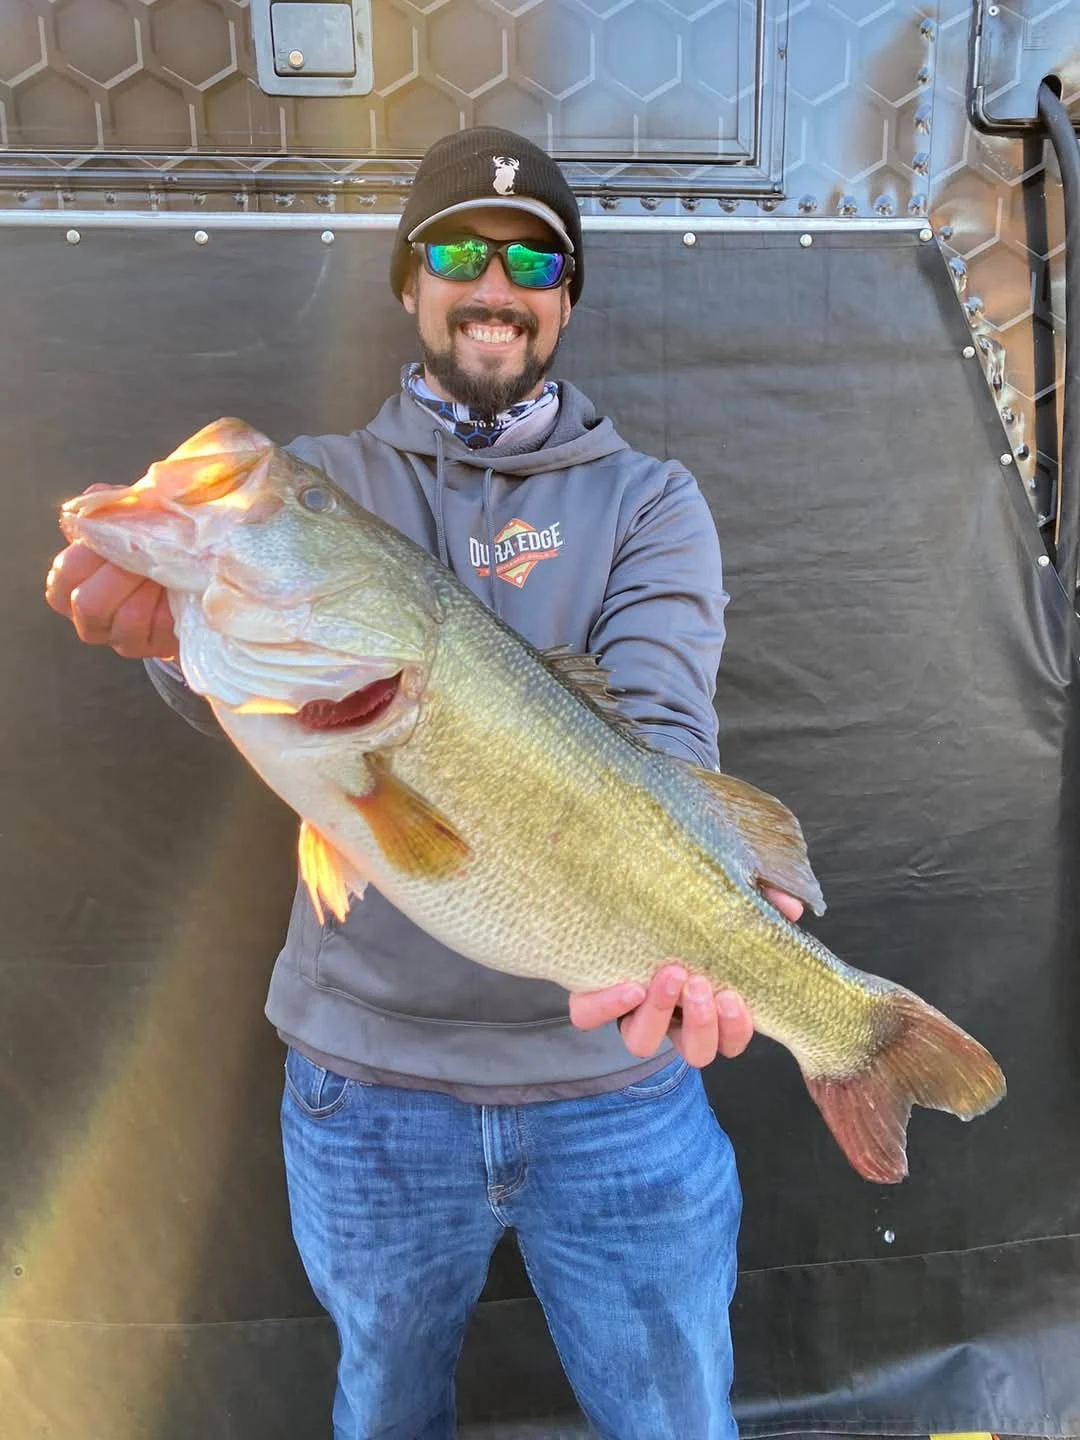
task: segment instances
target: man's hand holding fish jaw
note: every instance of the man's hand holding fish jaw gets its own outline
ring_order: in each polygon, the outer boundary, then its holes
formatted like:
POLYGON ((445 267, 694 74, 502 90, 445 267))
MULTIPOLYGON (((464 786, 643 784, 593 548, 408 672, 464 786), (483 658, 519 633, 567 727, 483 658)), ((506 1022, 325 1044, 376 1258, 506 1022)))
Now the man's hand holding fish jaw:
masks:
MULTIPOLYGON (((753 1016, 739 995, 728 989, 713 992, 705 977, 692 975, 675 959, 659 968, 647 987, 632 983, 592 992, 578 992, 570 996, 570 1019, 576 1027, 587 1030, 618 1020, 621 1035, 630 1053, 645 1059, 655 1054, 666 1036, 689 1064, 701 1069, 720 1055, 733 1059, 745 1049, 753 1035, 753 1016)), ((804 907, 798 899, 770 887, 763 887, 764 896, 793 923, 800 918, 804 907)))
POLYGON ((172 657, 178 650, 168 598, 160 585, 109 563, 83 542, 72 543, 54 559, 46 584, 46 600, 53 609, 71 620, 81 640, 90 644, 108 645, 125 658, 172 657))

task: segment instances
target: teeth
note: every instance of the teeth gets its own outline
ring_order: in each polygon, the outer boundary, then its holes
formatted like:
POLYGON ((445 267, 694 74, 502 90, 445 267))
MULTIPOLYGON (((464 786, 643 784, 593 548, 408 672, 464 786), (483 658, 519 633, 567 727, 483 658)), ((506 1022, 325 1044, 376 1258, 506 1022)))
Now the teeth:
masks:
POLYGON ((512 342, 517 336, 518 332, 515 327, 488 327, 475 324, 471 324, 464 327, 466 334, 472 339, 491 344, 504 344, 512 342))

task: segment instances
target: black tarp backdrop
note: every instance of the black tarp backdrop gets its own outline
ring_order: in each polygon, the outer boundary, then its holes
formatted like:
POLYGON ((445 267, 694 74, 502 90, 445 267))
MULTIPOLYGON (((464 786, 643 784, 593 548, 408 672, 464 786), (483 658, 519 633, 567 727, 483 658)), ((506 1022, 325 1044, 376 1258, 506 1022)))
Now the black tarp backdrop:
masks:
MULTIPOLYGON (((912 1178, 898 1189, 868 1186, 844 1165, 785 1052, 763 1040, 707 1077, 713 1102, 736 1143, 747 1197, 736 1322, 739 1418, 748 1435, 783 1431, 1080 1433, 1080 1167, 1073 683, 1080 637, 1013 471, 998 460, 1008 450, 938 251, 907 233, 819 234, 807 250, 793 233, 701 233, 692 249, 675 233, 591 233, 589 282, 558 362, 643 450, 679 456, 696 472, 718 519, 732 600, 719 699, 726 767, 784 797, 801 817, 831 910, 813 927, 840 955, 916 987, 988 1043, 1009 1074, 1008 1102, 971 1126, 919 1111, 911 1127, 912 1178)), ((276 1440, 324 1433, 335 1344, 289 1244, 276 1129, 281 1051, 260 1010, 292 887, 294 823, 226 744, 198 736, 160 706, 137 666, 81 645, 39 599, 61 498, 93 481, 127 481, 209 418, 237 413, 279 439, 362 424, 413 353, 408 326, 386 289, 387 233, 340 231, 330 247, 313 231, 217 231, 199 248, 188 229, 86 228, 77 247, 57 228, 0 229, 0 425, 4 437, 0 1013, 0 1435, 5 1440, 276 1440)), ((514 1251, 500 1248, 462 1360, 460 1405, 464 1418, 563 1414, 573 1406, 514 1251)))

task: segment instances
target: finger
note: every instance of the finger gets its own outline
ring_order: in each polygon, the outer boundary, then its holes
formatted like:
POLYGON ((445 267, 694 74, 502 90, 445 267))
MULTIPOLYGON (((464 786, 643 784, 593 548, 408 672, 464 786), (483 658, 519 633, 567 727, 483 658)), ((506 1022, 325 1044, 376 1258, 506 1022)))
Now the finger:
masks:
POLYGON ((771 886, 763 885, 760 890, 764 897, 788 919, 794 923, 800 919, 804 910, 803 902, 788 894, 771 886))
POLYGON ((176 656, 178 649, 178 644, 167 590, 161 588, 151 625, 150 640, 151 654, 157 657, 170 659, 176 656))
POLYGON ((685 969, 675 964, 662 966, 651 981, 645 999, 623 1022, 620 1028, 626 1048, 633 1054, 645 1058, 654 1055, 667 1034, 687 976, 685 969))
POLYGON ((591 1030, 612 1022, 631 1012, 645 999, 646 988, 637 982, 596 991, 571 993, 569 1006, 571 1022, 579 1029, 591 1030))
POLYGON ((145 658, 152 651, 151 630, 160 596, 160 586, 155 582, 144 579, 131 596, 118 607, 113 620, 110 642, 116 653, 126 658, 145 658))
POLYGON ((81 639, 91 644, 108 644, 112 642, 112 630, 117 611, 144 582, 142 577, 106 564, 75 588, 71 595, 72 620, 81 639))
POLYGON ((696 976, 687 982, 681 993, 682 1020, 671 1027, 669 1032, 676 1049, 690 1065, 700 1069, 716 1059, 718 1044, 718 1010, 711 985, 704 977, 696 976))
POLYGON ((727 1058, 734 1058, 745 1050, 753 1036, 754 1026, 752 1015, 742 998, 734 991, 726 989, 717 992, 715 998, 715 1008, 718 1020, 718 1052, 727 1058))
POLYGON ((46 578, 45 595, 47 603, 59 613, 71 618, 71 592, 108 562, 82 542, 75 542, 56 555, 46 578))

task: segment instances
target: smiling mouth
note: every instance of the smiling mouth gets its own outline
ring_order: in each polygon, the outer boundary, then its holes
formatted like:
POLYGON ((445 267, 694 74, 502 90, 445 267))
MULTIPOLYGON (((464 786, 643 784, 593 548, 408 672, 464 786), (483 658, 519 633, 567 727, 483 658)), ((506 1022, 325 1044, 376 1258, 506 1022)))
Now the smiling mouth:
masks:
POLYGON ((487 325, 474 322, 467 322, 460 327, 466 338, 482 344, 494 346, 503 346, 511 344, 524 334, 523 328, 511 325, 487 325))
POLYGON ((398 694, 402 679, 402 672, 392 676, 378 680, 336 701, 322 699, 311 701, 300 708, 292 718, 309 731, 321 731, 368 726, 384 714, 398 694))

